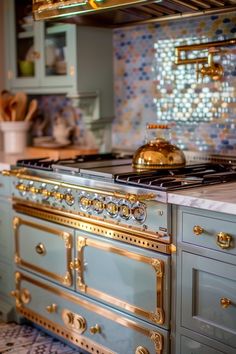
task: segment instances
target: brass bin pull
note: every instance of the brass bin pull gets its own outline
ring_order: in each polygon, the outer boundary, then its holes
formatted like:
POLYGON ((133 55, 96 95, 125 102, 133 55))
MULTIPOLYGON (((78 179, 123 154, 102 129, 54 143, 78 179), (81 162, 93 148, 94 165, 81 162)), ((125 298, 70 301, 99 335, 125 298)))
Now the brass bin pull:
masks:
POLYGON ((196 224, 193 228, 193 231, 196 236, 197 236, 201 235, 204 231, 204 230, 201 226, 197 225, 196 224))
POLYGON ((45 246, 41 243, 37 244, 35 248, 36 252, 40 255, 44 255, 46 254, 46 250, 45 246))
POLYGON ((232 236, 228 234, 223 232, 219 232, 216 236, 216 241, 217 245, 223 249, 227 249, 231 247, 232 237, 232 236))
POLYGON ((101 329, 99 325, 97 323, 95 326, 91 326, 89 330, 90 332, 90 334, 95 335, 93 334, 100 333, 101 333, 101 329))
POLYGON ((226 298, 221 298, 220 300, 220 304, 222 308, 226 309, 227 308, 231 305, 232 305, 232 301, 230 299, 226 298))

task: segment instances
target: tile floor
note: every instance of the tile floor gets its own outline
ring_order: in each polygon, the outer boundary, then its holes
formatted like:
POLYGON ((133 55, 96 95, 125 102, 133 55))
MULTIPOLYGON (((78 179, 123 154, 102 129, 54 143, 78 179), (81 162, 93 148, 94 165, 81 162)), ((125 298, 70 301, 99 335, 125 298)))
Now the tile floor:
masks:
POLYGON ((36 328, 29 325, 19 325, 15 323, 0 323, 0 354, 63 354, 61 353, 70 354, 87 354, 81 350, 77 350, 65 344, 43 332, 36 328))

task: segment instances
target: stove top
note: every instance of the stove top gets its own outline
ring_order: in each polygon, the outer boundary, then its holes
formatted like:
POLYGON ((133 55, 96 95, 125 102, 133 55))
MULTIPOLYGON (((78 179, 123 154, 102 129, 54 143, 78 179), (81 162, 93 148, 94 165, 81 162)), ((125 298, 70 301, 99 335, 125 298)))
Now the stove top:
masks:
POLYGON ((197 163, 180 168, 174 169, 143 171, 138 172, 132 168, 132 155, 128 155, 113 153, 104 153, 106 154, 86 155, 81 155, 71 159, 50 160, 46 158, 36 159, 26 159, 17 161, 17 166, 26 168, 73 175, 89 178, 98 178, 104 180, 108 180, 116 183, 141 187, 150 189, 168 191, 202 186, 236 181, 236 167, 228 163, 197 163))

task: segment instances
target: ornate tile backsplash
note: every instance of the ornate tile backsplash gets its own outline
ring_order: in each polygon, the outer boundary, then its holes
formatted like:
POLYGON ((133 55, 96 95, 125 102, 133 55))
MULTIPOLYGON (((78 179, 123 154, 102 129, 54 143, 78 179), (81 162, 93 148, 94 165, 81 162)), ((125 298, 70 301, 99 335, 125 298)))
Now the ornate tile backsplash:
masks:
POLYGON ((113 147, 120 148, 134 149, 145 141, 145 127, 148 122, 173 122, 172 141, 180 147, 189 150, 229 153, 236 153, 236 46, 223 47, 224 53, 214 58, 224 66, 224 74, 221 81, 213 81, 208 77, 197 81, 196 72, 196 64, 180 65, 178 66, 174 64, 176 46, 215 41, 236 38, 236 14, 211 16, 188 20, 171 22, 164 24, 155 24, 114 30, 114 60, 115 94, 115 118, 113 124, 113 147))

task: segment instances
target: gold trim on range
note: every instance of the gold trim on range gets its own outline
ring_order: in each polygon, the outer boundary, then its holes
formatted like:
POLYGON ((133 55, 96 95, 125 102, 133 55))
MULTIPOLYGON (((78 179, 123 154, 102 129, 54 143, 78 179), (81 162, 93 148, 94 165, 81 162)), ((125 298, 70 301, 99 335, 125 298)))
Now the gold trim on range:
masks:
POLYGON ((161 260, 148 257, 115 247, 103 242, 98 241, 86 238, 80 236, 77 240, 77 245, 78 255, 77 266, 76 270, 78 275, 77 278, 77 285, 80 291, 92 296, 94 296, 100 300, 104 300, 110 303, 127 310, 137 315, 141 316, 154 322, 158 324, 163 324, 164 322, 163 295, 164 291, 163 287, 164 269, 164 262, 161 260), (149 312, 143 309, 116 298, 103 292, 90 287, 85 283, 84 276, 84 247, 93 247, 102 250, 120 255, 133 260, 145 263, 149 265, 154 269, 156 276, 156 307, 155 312, 149 312))
MULTIPOLYGON (((15 262, 16 264, 37 272, 55 280, 66 286, 71 286, 73 282, 72 277, 72 272, 70 268, 70 264, 72 260, 72 234, 67 232, 46 226, 41 224, 28 221, 18 217, 13 217, 13 224, 15 240, 15 262), (20 226, 24 225, 44 232, 47 232, 60 238, 64 241, 66 256, 66 268, 65 275, 63 276, 57 274, 44 269, 26 261, 21 257, 20 252, 20 226)), ((36 244, 36 249, 38 246, 36 244)), ((39 253, 36 251, 37 255, 39 253)))
POLYGON ((149 233, 142 232, 132 228, 127 229, 126 227, 108 222, 96 220, 89 217, 85 217, 63 210, 54 209, 53 207, 34 203, 13 198, 13 201, 18 203, 13 205, 14 211, 38 218, 63 225, 83 231, 90 232, 94 234, 126 243, 167 254, 171 254, 172 250, 171 245, 167 243, 156 235, 152 237, 149 233))
MULTIPOLYGON (((13 292, 16 299, 16 306, 18 311, 25 317, 57 334, 62 335, 66 339, 79 346, 82 348, 87 349, 77 340, 87 341, 96 347, 96 343, 93 342, 84 337, 74 333, 73 329, 67 330, 66 328, 62 327, 47 319, 46 319, 35 312, 25 307, 19 295, 21 286, 21 281, 25 281, 30 283, 66 300, 81 306, 89 311, 97 314, 119 324, 120 325, 138 332, 148 337, 153 342, 157 354, 162 354, 164 338, 162 334, 156 331, 149 330, 149 329, 140 325, 133 320, 123 317, 120 315, 105 308, 99 306, 71 293, 67 292, 41 282, 19 272, 15 272, 15 276, 16 290, 13 292)), ((107 350, 103 354, 112 353, 114 352, 107 350)))
MULTIPOLYGON (((37 210, 35 204, 20 201, 21 203, 14 204, 13 207, 15 211, 23 214, 52 222, 74 228, 101 236, 133 245, 167 254, 172 252, 171 244, 162 243, 158 237, 152 239, 148 238, 146 234, 132 229, 128 229, 124 227, 120 227, 119 225, 113 225, 109 222, 93 220, 88 217, 83 218, 83 217, 61 210, 56 210, 51 207, 37 204, 37 210)), ((15 197, 13 201, 16 201, 15 197)))

